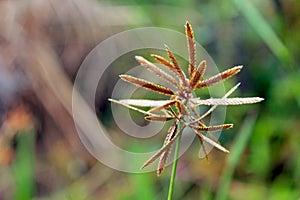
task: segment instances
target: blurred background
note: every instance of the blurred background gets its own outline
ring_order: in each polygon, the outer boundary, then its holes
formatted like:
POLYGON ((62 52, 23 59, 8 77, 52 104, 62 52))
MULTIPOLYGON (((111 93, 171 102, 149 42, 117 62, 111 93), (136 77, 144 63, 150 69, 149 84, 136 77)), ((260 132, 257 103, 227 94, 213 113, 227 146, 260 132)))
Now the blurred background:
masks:
MULTIPOLYGON (((235 96, 260 96, 266 100, 256 105, 235 106, 227 108, 226 122, 235 124, 234 128, 223 133, 219 141, 232 152, 228 155, 213 149, 208 160, 198 158, 199 145, 196 141, 179 160, 175 188, 174 199, 230 199, 235 200, 244 199, 300 200, 300 71, 299 66, 300 44, 300 0, 251 0, 247 1, 235 0, 222 1, 194 0, 162 1, 131 0, 127 1, 39 0, 16 1, 1 0, 0 6, 0 184, 0 199, 37 199, 41 200, 60 199, 110 199, 114 200, 145 199, 166 199, 167 195, 171 166, 167 168, 161 177, 156 177, 156 172, 141 174, 129 174, 113 170, 100 163, 87 152, 80 141, 75 129, 72 117, 72 85, 79 67, 86 55, 100 42, 116 33, 138 27, 152 26, 168 28, 184 33, 184 25, 187 19, 193 26, 196 40, 207 50, 221 71, 236 65, 244 65, 243 70, 235 77, 225 82, 226 91, 237 82, 243 82, 235 96)), ((111 88, 118 78, 119 71, 114 70, 106 74, 107 87, 103 85, 97 94, 96 109, 103 124, 115 134, 122 134, 114 125, 109 104, 106 99, 111 96, 111 88)), ((137 151, 143 151, 143 140, 133 143, 128 139, 116 141, 124 146, 130 146, 137 151)), ((153 140, 158 148, 162 143, 163 135, 153 140)), ((137 65, 132 58, 124 62, 128 67, 137 65)), ((144 54, 149 55, 151 51, 144 54)))

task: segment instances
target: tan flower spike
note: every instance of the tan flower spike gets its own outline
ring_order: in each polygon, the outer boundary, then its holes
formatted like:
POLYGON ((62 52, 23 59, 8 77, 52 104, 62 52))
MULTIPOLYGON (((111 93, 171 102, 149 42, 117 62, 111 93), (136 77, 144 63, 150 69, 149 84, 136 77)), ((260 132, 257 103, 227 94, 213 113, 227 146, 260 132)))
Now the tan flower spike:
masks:
MULTIPOLYGON (((229 151, 212 138, 209 137, 210 134, 203 134, 203 132, 210 132, 229 129, 234 124, 225 124, 210 126, 206 126, 203 120, 206 117, 219 105, 235 105, 256 103, 264 100, 258 97, 236 98, 228 98, 237 88, 240 85, 238 84, 231 89, 221 98, 202 99, 193 95, 193 90, 209 87, 226 79, 238 73, 242 68, 242 66, 237 66, 220 73, 210 78, 202 80, 204 74, 206 69, 206 61, 202 60, 196 67, 196 49, 193 30, 189 22, 186 22, 185 30, 189 55, 188 77, 179 65, 175 56, 168 46, 165 46, 167 54, 169 58, 167 59, 157 55, 150 55, 173 73, 168 73, 139 55, 135 57, 138 62, 151 72, 174 87, 176 89, 171 89, 167 87, 128 75, 120 75, 120 78, 125 81, 155 92, 169 96, 169 100, 126 99, 120 100, 109 99, 110 101, 134 110, 141 113, 146 114, 145 119, 151 121, 167 121, 174 120, 168 131, 167 135, 162 148, 148 160, 143 164, 142 168, 147 166, 160 157, 157 172, 159 176, 163 171, 172 148, 172 145, 181 134, 186 127, 190 127, 193 131, 200 139, 201 145, 205 142, 228 154, 229 151), (212 106, 208 111, 200 115, 195 108, 202 105, 212 106), (134 106, 151 107, 147 112, 134 106)), ((205 155, 207 153, 204 148, 205 155)))

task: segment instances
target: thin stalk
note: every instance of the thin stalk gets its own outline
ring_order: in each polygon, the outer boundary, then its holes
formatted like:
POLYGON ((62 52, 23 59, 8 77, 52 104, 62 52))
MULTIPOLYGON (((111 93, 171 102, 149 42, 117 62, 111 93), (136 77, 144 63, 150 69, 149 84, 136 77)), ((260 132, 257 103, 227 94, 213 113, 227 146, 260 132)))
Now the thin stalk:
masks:
POLYGON ((168 196, 168 200, 172 200, 174 187, 175 181, 176 172, 178 160, 179 151, 180 147, 181 138, 182 134, 180 134, 177 139, 175 148, 174 157, 173 163, 171 176, 170 180, 168 196))

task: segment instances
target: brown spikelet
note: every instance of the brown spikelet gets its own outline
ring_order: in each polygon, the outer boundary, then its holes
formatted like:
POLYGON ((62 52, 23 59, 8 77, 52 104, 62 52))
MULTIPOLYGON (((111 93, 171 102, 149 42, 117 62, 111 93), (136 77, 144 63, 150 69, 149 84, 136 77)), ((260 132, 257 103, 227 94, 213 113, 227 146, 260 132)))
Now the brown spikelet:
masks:
POLYGON ((209 127, 203 126, 192 127, 200 131, 216 131, 229 129, 233 127, 233 124, 224 124, 222 125, 208 126, 209 127))
POLYGON ((179 83, 170 75, 168 74, 164 71, 159 68, 155 65, 144 58, 140 56, 135 56, 135 58, 140 64, 144 66, 150 71, 157 75, 157 76, 161 78, 165 81, 178 88, 179 83))
POLYGON ((182 77, 181 79, 180 75, 176 69, 173 64, 163 57, 158 55, 152 54, 151 55, 152 57, 165 66, 172 71, 177 78, 181 81, 182 81, 182 77))
POLYGON ((171 89, 155 84, 150 82, 143 79, 142 79, 127 75, 120 75, 120 78, 123 80, 134 84, 140 86, 149 90, 155 91, 165 95, 171 96, 169 95, 174 95, 174 93, 171 89))
POLYGON ((188 108, 182 103, 179 101, 177 101, 176 104, 175 104, 178 111, 180 115, 187 115, 189 112, 188 108))
POLYGON ((197 70, 194 71, 190 80, 190 86, 192 90, 195 88, 200 81, 200 80, 203 76, 204 72, 205 74, 206 66, 206 62, 204 59, 199 65, 197 69, 197 70))
MULTIPOLYGON (((170 145, 160 157, 160 159, 158 165, 157 171, 157 175, 160 176, 165 167, 168 157, 171 151, 172 145, 170 145)), ((164 146, 167 145, 174 136, 177 130, 178 125, 178 121, 175 121, 171 126, 168 131, 167 137, 166 138, 164 142, 164 146)))
POLYGON ((179 114, 182 115, 183 113, 182 112, 182 108, 180 102, 177 101, 175 105, 176 105, 176 108, 179 114))
POLYGON ((167 53, 170 59, 171 60, 176 72, 180 78, 180 79, 185 86, 186 84, 186 77, 184 73, 180 67, 174 55, 170 49, 167 45, 165 45, 167 53))
MULTIPOLYGON (((172 63, 168 61, 168 60, 161 56, 153 54, 150 55, 162 64, 168 67, 169 69, 174 70, 175 70, 175 68, 172 63)), ((177 73, 176 71, 173 72, 177 73)))
POLYGON ((186 34, 188 47, 189 55, 189 75, 191 78, 195 70, 196 62, 196 48, 194 38, 194 34, 191 26, 187 20, 186 25, 186 34))
POLYGON ((157 175, 160 176, 164 169, 168 158, 170 153, 171 153, 171 151, 172 145, 168 147, 165 151, 160 157, 159 162, 157 169, 157 175))
POLYGON ((208 87, 213 85, 234 75, 238 73, 242 68, 244 66, 236 66, 221 73, 208 79, 202 81, 197 85, 197 89, 198 88, 208 87))

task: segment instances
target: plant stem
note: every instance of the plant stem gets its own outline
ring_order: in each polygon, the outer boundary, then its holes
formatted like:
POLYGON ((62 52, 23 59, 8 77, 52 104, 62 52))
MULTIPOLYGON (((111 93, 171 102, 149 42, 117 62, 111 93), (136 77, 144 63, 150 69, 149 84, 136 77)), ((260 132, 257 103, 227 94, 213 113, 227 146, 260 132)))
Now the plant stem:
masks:
POLYGON ((176 140, 176 145, 174 154, 174 158, 173 163, 171 176, 170 180, 168 196, 168 200, 172 200, 173 193, 175 180, 177 166, 179 150, 180 149, 181 133, 178 137, 177 142, 176 140))

